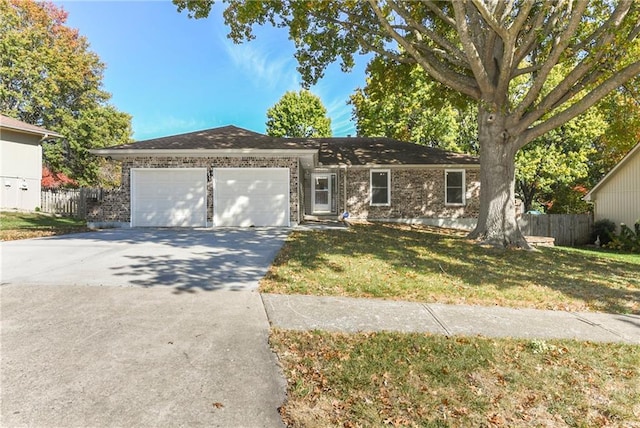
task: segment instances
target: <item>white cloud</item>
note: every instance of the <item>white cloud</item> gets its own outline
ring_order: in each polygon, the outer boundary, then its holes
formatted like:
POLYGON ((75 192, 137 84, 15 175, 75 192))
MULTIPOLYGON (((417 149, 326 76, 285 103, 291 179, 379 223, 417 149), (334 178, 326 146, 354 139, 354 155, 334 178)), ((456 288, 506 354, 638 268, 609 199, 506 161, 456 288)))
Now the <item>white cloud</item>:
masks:
POLYGON ((257 87, 272 90, 282 90, 283 93, 289 90, 297 90, 300 86, 300 78, 296 69, 297 63, 293 55, 293 48, 280 40, 273 37, 236 44, 223 36, 219 36, 220 43, 236 68, 245 74, 251 83, 257 87))
POLYGON ((135 131, 134 138, 137 140, 142 140, 162 137, 168 135, 174 135, 209 128, 213 125, 209 122, 193 118, 188 118, 172 116, 162 116, 164 117, 148 118, 141 120, 137 120, 134 116, 133 123, 133 127, 135 131))
POLYGON ((331 119, 331 124, 333 135, 338 137, 341 136, 351 135, 356 136, 355 126, 351 119, 351 106, 347 104, 348 98, 350 94, 339 91, 336 93, 335 81, 332 83, 325 81, 320 82, 311 88, 311 92, 318 96, 327 110, 327 114, 331 119))

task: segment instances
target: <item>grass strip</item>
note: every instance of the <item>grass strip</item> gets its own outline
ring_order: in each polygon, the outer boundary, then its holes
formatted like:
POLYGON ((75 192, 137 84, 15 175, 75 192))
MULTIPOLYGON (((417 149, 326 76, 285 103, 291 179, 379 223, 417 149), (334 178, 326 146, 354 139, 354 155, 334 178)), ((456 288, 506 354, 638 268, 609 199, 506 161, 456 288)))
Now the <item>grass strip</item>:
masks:
POLYGON ((1 212, 0 213, 0 240, 5 241, 50 236, 88 231, 85 221, 69 217, 63 217, 42 213, 1 212))
POLYGON ((541 248, 537 251, 503 250, 482 247, 464 238, 462 234, 430 228, 391 224, 354 225, 349 230, 299 231, 292 233, 266 276, 261 282, 261 291, 271 293, 365 297, 458 304, 473 304, 575 311, 595 311, 640 314, 640 255, 564 248, 541 248))
POLYGON ((541 341, 455 337, 393 333, 345 334, 272 330, 270 344, 278 356, 288 383, 288 400, 281 410, 284 421, 289 427, 318 427, 333 426, 356 427, 396 426, 436 427, 519 426, 632 426, 640 419, 640 346, 617 344, 600 344, 571 341, 541 341))

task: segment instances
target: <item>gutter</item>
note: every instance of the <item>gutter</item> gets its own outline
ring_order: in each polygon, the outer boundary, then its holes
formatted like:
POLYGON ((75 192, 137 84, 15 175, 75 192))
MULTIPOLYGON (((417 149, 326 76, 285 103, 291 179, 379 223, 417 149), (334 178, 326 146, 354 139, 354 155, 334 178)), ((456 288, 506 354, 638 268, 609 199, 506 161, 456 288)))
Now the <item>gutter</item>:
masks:
POLYGON ((313 155, 318 151, 314 149, 119 149, 115 150, 111 149, 92 149, 88 151, 92 154, 105 157, 119 158, 135 156, 152 156, 156 157, 164 155, 183 156, 245 156, 249 155, 272 156, 292 156, 313 155))
POLYGON ((47 132, 41 132, 34 130, 2 125, 0 128, 19 133, 32 135, 36 135, 41 136, 40 142, 41 142, 47 139, 56 138, 64 138, 64 136, 55 132, 42 129, 47 132))

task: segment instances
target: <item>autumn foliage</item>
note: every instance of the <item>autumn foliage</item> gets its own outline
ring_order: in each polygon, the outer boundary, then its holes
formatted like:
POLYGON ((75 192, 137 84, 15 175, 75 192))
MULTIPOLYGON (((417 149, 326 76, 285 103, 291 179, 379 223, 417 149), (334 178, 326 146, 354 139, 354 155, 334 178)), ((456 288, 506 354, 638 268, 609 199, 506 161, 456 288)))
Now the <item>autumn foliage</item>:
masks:
POLYGON ((41 187, 46 188, 77 187, 78 185, 77 181, 73 180, 65 174, 61 172, 53 172, 47 167, 42 167, 42 174, 41 187))
POLYGON ((75 180, 81 185, 93 185, 102 184, 100 174, 104 161, 99 160, 89 153, 90 149, 116 145, 129 142, 131 133, 131 117, 109 104, 111 95, 102 89, 102 82, 105 66, 96 53, 91 51, 88 40, 75 29, 66 26, 67 12, 55 4, 28 0, 0 0, 0 113, 36 125, 55 131, 66 138, 42 146, 44 161, 50 170, 63 174, 75 180))

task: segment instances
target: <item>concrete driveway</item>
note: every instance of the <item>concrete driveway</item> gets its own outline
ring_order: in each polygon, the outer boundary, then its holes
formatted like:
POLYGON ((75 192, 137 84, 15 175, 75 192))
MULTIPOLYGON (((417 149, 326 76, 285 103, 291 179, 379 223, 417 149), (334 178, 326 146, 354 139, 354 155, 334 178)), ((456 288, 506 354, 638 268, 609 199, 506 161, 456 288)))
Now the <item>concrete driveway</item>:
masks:
POLYGON ((1 391, 0 426, 63 426, 67 427, 146 426, 282 426, 277 410, 285 398, 285 383, 267 343, 269 324, 256 286, 285 239, 287 231, 279 229, 229 230, 113 230, 1 243, 1 391))
POLYGON ((200 290, 251 290, 256 288, 257 282, 265 273, 269 265, 281 247, 287 233, 286 229, 269 228, 265 229, 116 229, 47 238, 4 242, 0 244, 2 249, 2 284, 77 285, 169 287, 176 293, 200 290))

